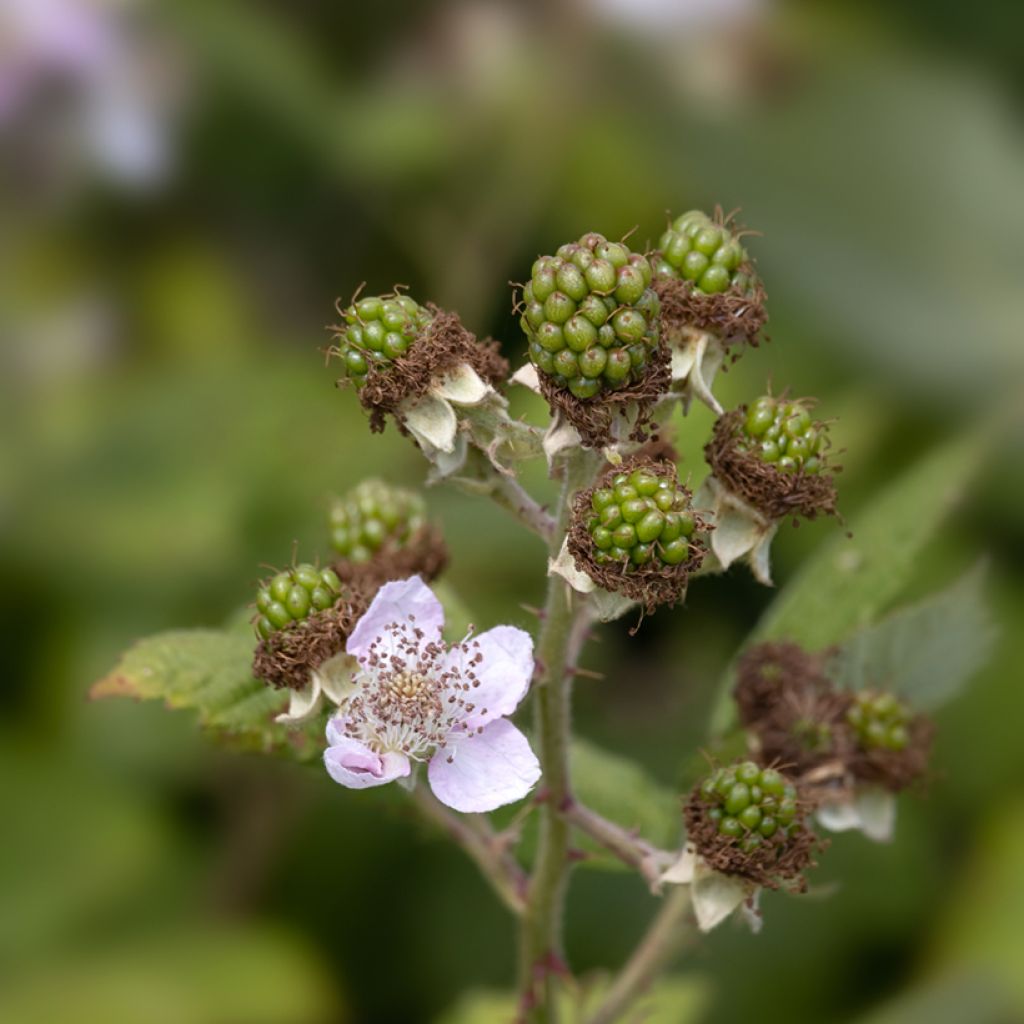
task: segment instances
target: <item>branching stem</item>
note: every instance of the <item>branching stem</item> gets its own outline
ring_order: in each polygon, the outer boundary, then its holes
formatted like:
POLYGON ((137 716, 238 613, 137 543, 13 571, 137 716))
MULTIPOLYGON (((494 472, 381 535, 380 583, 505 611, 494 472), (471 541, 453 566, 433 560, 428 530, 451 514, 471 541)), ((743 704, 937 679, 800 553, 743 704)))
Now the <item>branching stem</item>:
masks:
POLYGON ((505 905, 516 915, 522 915, 525 909, 525 896, 527 888, 527 876, 510 852, 502 837, 492 829, 486 818, 476 815, 458 815, 439 802, 425 785, 417 785, 412 794, 413 802, 423 816, 447 833, 470 857, 505 905))
MULTIPOLYGON (((554 974, 564 969, 563 917, 569 870, 569 825, 560 811, 570 798, 569 752, 571 730, 570 725, 571 655, 578 654, 583 634, 576 624, 580 603, 560 577, 551 576, 536 649, 538 673, 534 686, 536 743, 543 771, 544 803, 542 807, 538 848, 522 929, 520 973, 522 1019, 530 1024, 551 1024, 555 1021, 554 974)), ((580 448, 566 459, 557 527, 549 542, 550 556, 557 556, 567 529, 573 493, 589 483, 597 467, 596 455, 580 448)))
POLYGON ((695 935, 691 921, 689 887, 678 886, 665 899, 641 941, 610 987, 600 1005, 587 1019, 586 1024, 615 1024, 623 1019, 622 1015, 636 999, 641 996, 671 963, 673 959, 695 935))

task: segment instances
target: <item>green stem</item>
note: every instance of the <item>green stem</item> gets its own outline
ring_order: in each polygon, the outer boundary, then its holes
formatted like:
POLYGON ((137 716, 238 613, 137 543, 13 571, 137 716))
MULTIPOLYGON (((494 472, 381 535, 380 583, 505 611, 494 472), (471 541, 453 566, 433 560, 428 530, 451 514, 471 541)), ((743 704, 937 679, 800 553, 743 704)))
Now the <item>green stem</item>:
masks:
POLYGON ((612 984, 595 1012, 587 1018, 586 1024, 615 1024, 634 1001, 645 992, 693 936, 690 911, 691 900, 689 886, 676 887, 665 899, 640 943, 612 984))
MULTIPOLYGON (((523 1019, 530 1024, 551 1024, 557 1020, 554 999, 554 976, 566 964, 563 946, 564 903, 568 884, 570 827, 561 812, 570 799, 570 776, 569 772, 571 667, 569 660, 579 643, 573 643, 577 601, 561 577, 551 576, 536 651, 540 674, 534 688, 536 742, 543 773, 545 801, 542 807, 538 848, 521 934, 520 981, 523 1019)), ((568 457, 565 467, 558 522, 550 543, 550 557, 556 557, 568 528, 573 493, 590 482, 597 464, 596 456, 580 448, 568 457)))

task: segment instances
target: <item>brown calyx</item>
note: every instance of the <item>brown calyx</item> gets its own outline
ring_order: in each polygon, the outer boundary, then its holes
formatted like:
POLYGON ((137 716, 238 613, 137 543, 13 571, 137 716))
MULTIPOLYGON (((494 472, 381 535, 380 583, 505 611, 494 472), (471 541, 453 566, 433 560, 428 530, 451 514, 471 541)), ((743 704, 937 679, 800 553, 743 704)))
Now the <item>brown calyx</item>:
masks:
POLYGON ((737 665, 737 683, 733 692, 742 725, 756 736, 762 760, 782 765, 784 770, 802 778, 809 773, 829 775, 828 766, 835 765, 838 775, 845 775, 845 766, 852 751, 852 737, 846 724, 845 714, 853 701, 849 693, 835 690, 825 673, 826 657, 805 651, 795 643, 760 643, 744 652, 737 665))
POLYGON ((331 567, 343 582, 352 584, 361 589, 373 592, 387 582, 419 575, 427 582, 434 580, 444 569, 448 563, 449 553, 440 530, 432 524, 425 524, 409 538, 401 543, 387 539, 367 562, 353 562, 347 559, 339 559, 331 563, 331 567))
POLYGON ((779 520, 795 514, 811 519, 821 514, 837 515, 837 498, 833 475, 829 473, 807 474, 799 470, 791 474, 782 473, 773 464, 765 462, 752 452, 744 451, 739 447, 740 429, 746 413, 745 406, 722 415, 716 422, 711 439, 704 448, 706 461, 717 479, 769 519, 779 520))
POLYGON ((345 592, 331 608, 312 613, 307 618, 276 630, 258 643, 253 659, 253 675, 276 688, 302 689, 309 680, 310 673, 330 658, 344 650, 347 639, 359 619, 368 607, 374 591, 367 592, 357 587, 347 587, 345 592))
POLYGON ((786 836, 780 830, 749 852, 741 849, 742 838, 722 835, 707 813, 715 804, 704 799, 698 785, 691 794, 683 810, 688 841, 711 868, 724 874, 744 878, 758 885, 772 889, 786 888, 798 892, 806 891, 805 871, 817 865, 812 855, 817 850, 828 845, 806 826, 806 817, 810 807, 798 800, 797 827, 792 835, 786 836))
MULTIPOLYGON (((394 414, 403 401, 424 396, 439 377, 461 364, 467 364, 489 383, 498 384, 508 376, 509 364, 500 354, 498 342, 491 340, 481 342, 463 326, 457 314, 445 311, 432 304, 427 304, 433 318, 428 326, 411 344, 405 354, 392 361, 380 363, 371 362, 363 385, 358 391, 359 401, 369 413, 371 430, 379 432, 384 429, 387 414, 394 414)), ((343 379, 338 382, 339 386, 348 383, 343 379)))
MULTIPOLYGON (((757 278, 753 290, 745 292, 733 285, 722 293, 706 294, 693 287, 692 282, 679 278, 664 276, 655 279, 652 285, 661 303, 662 334, 666 336, 682 328, 689 327, 713 333, 725 348, 744 343, 757 347, 761 330, 767 320, 766 303, 767 295, 762 283, 757 278)), ((746 263, 742 269, 753 277, 753 268, 746 263)), ((660 254, 655 253, 653 258, 657 260, 660 254)))
POLYGON ((906 746, 901 750, 894 750, 878 747, 864 749, 858 745, 854 747, 848 762, 849 771, 857 780, 878 785, 892 792, 900 792, 927 776, 935 729, 933 721, 927 715, 919 714, 912 718, 907 727, 908 739, 906 746))
POLYGON ((826 673, 830 652, 810 653, 793 643, 761 643, 749 649, 739 660, 734 692, 741 724, 755 737, 760 759, 773 763, 797 777, 803 796, 814 803, 831 801, 852 793, 857 782, 875 784, 897 793, 927 776, 935 724, 924 714, 915 715, 908 725, 908 744, 901 750, 862 747, 846 715, 856 700, 852 691, 836 688, 826 673))
MULTIPOLYGON (((620 465, 608 467, 598 478, 594 485, 576 493, 572 500, 572 513, 567 538, 567 547, 577 566, 603 589, 621 594, 641 604, 648 615, 661 605, 672 606, 684 600, 690 574, 700 568, 706 553, 706 547, 699 535, 713 528, 702 519, 696 510, 690 510, 697 527, 689 540, 690 558, 677 565, 666 565, 654 558, 643 566, 630 563, 597 563, 594 543, 587 524, 593 513, 591 503, 594 491, 602 487, 614 476, 643 468, 662 478, 669 477, 678 488, 678 481, 675 463, 665 458, 656 459, 636 453, 620 465)), ((688 488, 680 487, 689 496, 688 488)))
POLYGON ((583 447, 600 448, 613 443, 612 427, 616 418, 631 402, 637 406, 637 419, 629 438, 641 442, 647 439, 651 422, 651 412, 660 398, 669 391, 671 384, 671 357, 667 344, 661 339, 650 354, 642 378, 627 385, 613 390, 604 390, 594 397, 586 399, 577 398, 566 388, 558 387, 550 377, 538 369, 537 376, 541 393, 552 409, 560 410, 581 436, 583 447))

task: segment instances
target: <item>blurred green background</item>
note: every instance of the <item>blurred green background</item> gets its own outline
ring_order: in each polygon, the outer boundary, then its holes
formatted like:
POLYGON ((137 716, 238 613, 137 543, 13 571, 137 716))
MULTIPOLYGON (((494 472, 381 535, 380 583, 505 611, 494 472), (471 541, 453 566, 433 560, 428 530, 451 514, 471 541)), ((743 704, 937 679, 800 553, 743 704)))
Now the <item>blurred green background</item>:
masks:
MULTIPOLYGON (((1020 128, 1023 6, 1009 3, 791 4, 649 0, 350 4, 177 0, 114 4, 84 0, 11 0, 0 6, 0 629, 5 664, 0 731, 0 1018, 8 1022, 277 1023, 434 1021, 467 989, 506 989, 514 977, 514 930, 463 856, 411 819, 398 791, 344 792, 315 769, 215 751, 186 715, 132 702, 87 703, 86 690, 136 637, 172 626, 215 625, 251 598, 260 565, 322 550, 325 499, 371 473, 418 484, 423 460, 393 429, 371 439, 354 397, 336 390, 321 353, 335 297, 402 282, 503 341, 513 362, 524 356, 507 281, 524 278, 534 257, 587 230, 655 240, 669 211, 721 203, 765 236, 750 243, 770 292, 770 344, 749 352, 721 381, 727 407, 774 383, 820 397, 844 453, 840 503, 851 516, 937 442, 1020 398, 1024 366, 1024 153, 1020 128)), ((814 876, 820 899, 767 898, 763 938, 724 926, 687 958, 694 1021, 1023 1021, 1024 691, 1024 559, 1022 434, 1010 432, 922 564, 908 598, 948 582, 983 553, 991 560, 990 594, 1005 628, 995 661, 940 718, 935 781, 926 800, 903 799, 894 846, 840 836, 814 876)), ((693 586, 687 608, 649 620, 633 642, 621 624, 602 631, 599 659, 609 678, 579 685, 577 729, 677 788, 704 733, 717 677, 772 596, 741 570, 693 586)), ((455 549, 450 576, 482 625, 530 622, 520 604, 540 601, 543 549, 499 512, 441 487, 427 496, 455 549)), ((577 871, 571 893, 568 950, 579 971, 617 965, 655 906, 633 876, 577 871)), ((779 584, 837 525, 821 522, 779 535, 774 551, 779 584)), ((684 467, 697 481, 711 414, 698 407, 680 428, 684 467)), ((542 410, 520 395, 516 407, 541 421, 542 410)), ((551 494, 540 467, 528 482, 551 494)))

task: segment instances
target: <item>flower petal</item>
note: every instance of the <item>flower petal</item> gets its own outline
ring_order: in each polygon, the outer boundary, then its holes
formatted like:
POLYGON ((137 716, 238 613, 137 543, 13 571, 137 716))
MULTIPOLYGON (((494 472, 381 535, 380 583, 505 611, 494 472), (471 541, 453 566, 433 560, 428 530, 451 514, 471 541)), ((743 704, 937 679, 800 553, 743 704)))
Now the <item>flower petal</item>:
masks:
POLYGON ((722 922, 750 896, 754 889, 752 883, 735 877, 723 874, 711 868, 702 860, 698 860, 691 889, 695 916, 701 931, 708 932, 722 922))
POLYGON ((525 387, 537 394, 540 394, 540 389, 537 369, 533 364, 528 362, 522 366, 511 376, 510 381, 525 387))
POLYGON ((431 387, 431 392, 441 398, 457 404, 470 406, 480 404, 493 390, 490 385, 484 381, 472 367, 464 363, 447 373, 431 387))
POLYGON ((338 706, 357 689, 353 676, 358 669, 358 664, 352 656, 343 651, 322 663, 312 674, 313 684, 318 685, 323 695, 338 706))
POLYGON ((497 719, 479 732, 450 737, 453 742, 436 753, 428 764, 428 778, 433 792, 441 802, 458 811, 469 813, 483 813, 525 797, 541 776, 540 766, 525 736, 507 719, 497 719))
POLYGON ((379 638, 388 639, 391 626, 398 624, 412 624, 424 633, 424 642, 435 642, 440 639, 444 620, 443 606, 418 575, 405 580, 389 582, 379 589, 369 608, 359 620, 348 639, 346 652, 361 660, 367 656, 371 644, 379 638))
POLYGON ((526 694, 534 672, 533 641, 529 634, 518 628, 510 626, 498 626, 470 640, 465 651, 459 646, 453 648, 449 655, 449 663, 464 674, 468 670, 474 673, 478 684, 467 695, 476 709, 464 721, 468 728, 475 729, 512 713, 526 694), (473 664, 476 655, 482 656, 482 661, 473 664))
POLYGON ((764 530, 761 525, 738 510, 730 507, 721 507, 715 522, 715 529, 711 532, 710 539, 713 552, 722 565, 723 569, 728 569, 732 563, 754 549, 764 530))
POLYGON ((409 759, 403 754, 396 752, 377 754, 357 740, 339 735, 333 721, 328 728, 328 737, 333 741, 324 753, 325 768, 334 780, 347 788, 362 789, 380 786, 409 775, 411 769, 409 759))
POLYGON ((567 543, 564 539, 558 555, 555 559, 549 560, 548 569, 548 575, 559 575, 575 590, 580 593, 587 594, 591 593, 597 588, 597 584, 583 571, 578 568, 574 558, 568 549, 567 543))
POLYGON ((447 453, 454 452, 457 429, 457 417, 448 401, 433 394, 428 393, 413 402, 404 404, 399 413, 403 425, 429 455, 434 450, 447 453))
POLYGON ((287 711, 276 716, 275 721, 287 725, 298 725, 309 719, 319 711, 322 700, 322 689, 314 672, 305 685, 299 690, 290 690, 289 705, 287 711))

